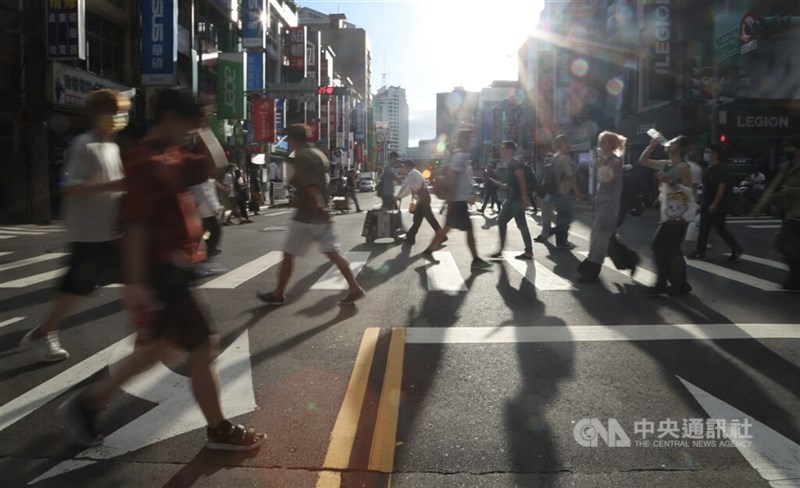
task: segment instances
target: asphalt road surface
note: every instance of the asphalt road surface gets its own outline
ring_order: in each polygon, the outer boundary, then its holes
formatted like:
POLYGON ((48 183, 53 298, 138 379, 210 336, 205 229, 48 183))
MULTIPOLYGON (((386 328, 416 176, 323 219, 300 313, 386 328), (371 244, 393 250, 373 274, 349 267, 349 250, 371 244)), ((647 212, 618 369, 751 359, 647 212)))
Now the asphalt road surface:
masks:
MULTIPOLYGON (((425 223, 413 248, 384 239, 368 245, 361 235, 364 212, 335 216, 336 233, 367 295, 353 307, 338 306, 346 288, 325 257, 313 250, 297 261, 284 307, 266 307, 255 295, 273 287, 291 209, 266 209, 254 224, 225 227, 218 263, 229 271, 200 280, 196 291, 220 334, 223 352, 217 362, 226 412, 237 421, 267 431, 269 440, 254 454, 223 454, 204 450, 204 430, 180 361, 156 368, 119 392, 102 416, 105 446, 85 450, 70 443, 58 407, 70 393, 103 375, 130 347, 130 328, 116 287, 101 288, 61 327, 61 341, 71 358, 55 364, 34 363, 27 355, 11 353, 25 332, 43 319, 66 258, 61 225, 0 227, 0 480, 1 486, 95 486, 442 487, 785 487, 800 486, 800 295, 779 290, 787 271, 772 245, 780 222, 768 219, 732 219, 731 228, 746 249, 744 259, 728 264, 725 244, 713 239, 708 261, 690 263, 689 278, 695 293, 682 297, 647 297, 641 289, 653 279, 654 265, 648 247, 657 221, 654 210, 627 220, 621 234, 642 256, 642 270, 634 276, 604 266, 599 284, 578 284, 576 267, 588 249, 590 211, 584 204, 572 229, 573 252, 535 243, 533 263, 513 259, 523 246, 513 222, 509 228, 508 255, 486 272, 472 273, 464 234, 454 230, 434 266, 419 256, 433 234, 425 223)), ((473 213, 479 252, 486 256, 497 250, 496 220, 473 213)), ((365 209, 380 205, 371 193, 358 195, 365 209)), ((531 233, 539 235, 538 217, 529 218, 531 233)))

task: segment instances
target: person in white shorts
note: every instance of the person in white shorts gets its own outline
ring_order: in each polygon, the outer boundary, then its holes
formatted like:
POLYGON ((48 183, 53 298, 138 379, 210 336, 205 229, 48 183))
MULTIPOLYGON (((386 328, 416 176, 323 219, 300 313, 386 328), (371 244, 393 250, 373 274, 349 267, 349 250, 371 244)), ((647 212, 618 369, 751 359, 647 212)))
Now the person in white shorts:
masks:
POLYGON ((278 281, 273 291, 266 293, 258 293, 258 298, 271 305, 282 305, 285 301, 285 289, 291 275, 295 257, 304 255, 315 241, 320 249, 338 268, 349 285, 349 294, 339 302, 343 305, 348 305, 365 296, 365 292, 356 281, 348 262, 340 253, 340 248, 333 227, 330 211, 327 206, 327 187, 324 176, 329 172, 330 164, 325 154, 308 141, 309 127, 303 124, 294 124, 287 129, 287 138, 290 153, 294 152, 294 172, 291 183, 295 188, 296 194, 293 204, 296 208, 296 212, 290 225, 283 251, 284 255, 278 274, 278 281))

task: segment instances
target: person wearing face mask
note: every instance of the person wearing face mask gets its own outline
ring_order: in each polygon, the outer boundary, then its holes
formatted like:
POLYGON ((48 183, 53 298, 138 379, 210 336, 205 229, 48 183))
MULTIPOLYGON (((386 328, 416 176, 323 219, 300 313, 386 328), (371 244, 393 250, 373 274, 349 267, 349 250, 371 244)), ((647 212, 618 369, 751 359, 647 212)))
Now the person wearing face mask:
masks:
POLYGON ((116 134, 127 126, 130 99, 115 90, 101 90, 90 93, 88 103, 92 129, 73 140, 67 152, 66 177, 62 190, 65 197, 65 220, 70 251, 69 270, 59 283, 59 294, 42 323, 27 333, 20 342, 19 349, 28 353, 37 361, 52 362, 68 359, 69 354, 60 344, 57 329, 61 321, 87 296, 97 287, 120 281, 119 243, 120 233, 117 223, 120 201, 123 191, 124 177, 119 148, 115 141, 116 134))
POLYGON ((742 248, 734 237, 728 230, 726 226, 726 216, 729 211, 733 196, 731 178, 723 162, 722 149, 719 145, 713 144, 704 151, 704 158, 708 163, 708 168, 704 174, 703 187, 708 190, 702 201, 700 227, 697 243, 696 252, 688 258, 693 259, 706 259, 705 252, 710 234, 711 226, 715 228, 719 235, 731 249, 729 260, 733 261, 738 260, 742 253, 742 248))
POLYGON ((800 291, 800 134, 785 137, 783 141, 783 153, 786 160, 781 166, 778 174, 765 191, 761 199, 752 212, 753 216, 760 214, 773 200, 778 199, 782 201, 785 214, 777 242, 778 249, 785 258, 789 267, 789 278, 784 285, 784 289, 791 291, 800 291))

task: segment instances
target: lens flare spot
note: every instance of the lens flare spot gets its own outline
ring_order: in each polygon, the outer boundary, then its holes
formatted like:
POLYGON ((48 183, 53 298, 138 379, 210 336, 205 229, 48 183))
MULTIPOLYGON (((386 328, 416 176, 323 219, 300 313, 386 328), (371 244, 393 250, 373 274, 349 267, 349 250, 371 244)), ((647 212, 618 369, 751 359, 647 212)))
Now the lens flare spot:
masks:
POLYGON ((589 65, 587 61, 583 59, 577 59, 572 62, 571 67, 571 71, 573 75, 579 77, 583 77, 587 74, 589 69, 589 65))
POLYGON ((624 82, 618 78, 612 78, 607 82, 606 87, 607 92, 612 96, 618 96, 622 93, 624 86, 624 82))

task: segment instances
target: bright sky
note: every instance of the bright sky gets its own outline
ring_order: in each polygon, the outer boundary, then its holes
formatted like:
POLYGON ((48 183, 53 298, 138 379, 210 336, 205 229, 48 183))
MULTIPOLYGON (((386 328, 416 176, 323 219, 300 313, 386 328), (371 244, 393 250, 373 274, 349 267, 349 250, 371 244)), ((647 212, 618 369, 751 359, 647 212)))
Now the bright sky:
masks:
POLYGON ((347 20, 366 30, 372 45, 372 82, 373 92, 384 85, 382 76, 386 73, 386 84, 405 87, 410 111, 409 131, 410 147, 416 146, 419 139, 429 139, 435 136, 436 92, 450 92, 455 86, 463 86, 469 90, 478 91, 495 80, 517 80, 518 51, 529 35, 533 34, 545 0, 499 0, 487 2, 464 0, 383 0, 305 1, 299 0, 298 5, 326 13, 342 12, 347 15, 347 20))

